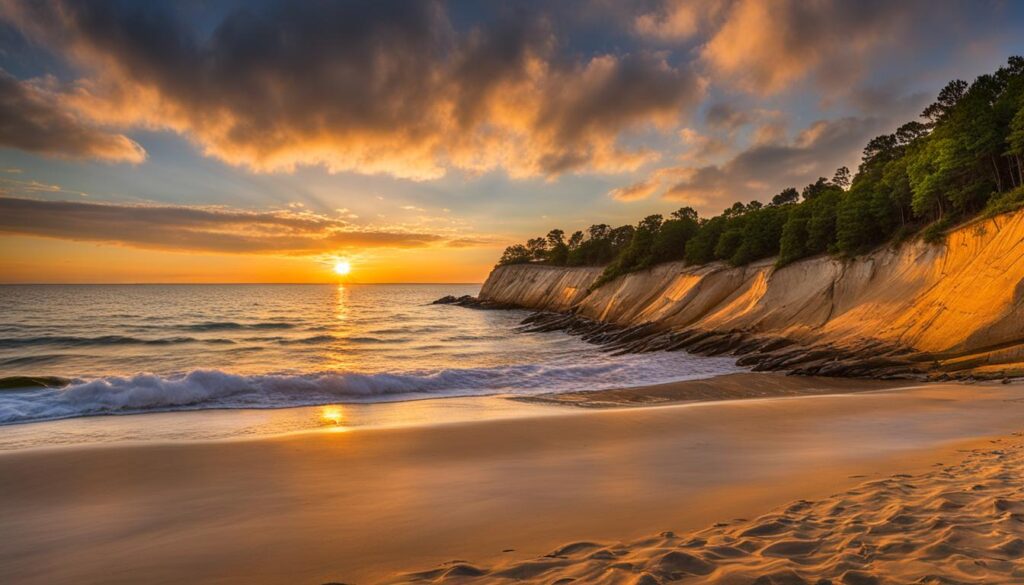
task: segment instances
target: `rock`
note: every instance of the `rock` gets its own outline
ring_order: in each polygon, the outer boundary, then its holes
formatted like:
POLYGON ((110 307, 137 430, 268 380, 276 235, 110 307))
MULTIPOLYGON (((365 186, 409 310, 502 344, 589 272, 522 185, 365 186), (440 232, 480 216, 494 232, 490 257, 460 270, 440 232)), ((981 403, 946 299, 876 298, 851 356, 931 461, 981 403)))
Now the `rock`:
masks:
POLYGON ((432 302, 431 304, 440 305, 454 305, 469 308, 487 310, 509 310, 519 308, 518 306, 511 304, 479 299, 468 295, 464 295, 460 297, 456 297, 452 295, 448 295, 432 302))

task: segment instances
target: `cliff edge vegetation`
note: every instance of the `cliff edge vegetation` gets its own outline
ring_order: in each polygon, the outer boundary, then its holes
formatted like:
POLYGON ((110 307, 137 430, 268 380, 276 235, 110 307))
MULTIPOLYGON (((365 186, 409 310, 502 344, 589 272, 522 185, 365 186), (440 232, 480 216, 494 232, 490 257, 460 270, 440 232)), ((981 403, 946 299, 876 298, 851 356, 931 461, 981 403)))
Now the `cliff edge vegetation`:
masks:
POLYGON ((479 300, 461 300, 461 304, 495 307, 519 306, 544 312, 523 323, 531 331, 563 329, 616 351, 688 350, 697 353, 738 355, 738 363, 760 369, 835 376, 987 378, 1024 375, 1024 67, 1024 57, 1011 57, 1005 67, 970 82, 950 81, 919 119, 868 142, 855 176, 843 166, 831 179, 821 178, 802 189, 786 188, 766 202, 736 203, 714 218, 703 218, 687 206, 665 217, 652 214, 633 226, 597 224, 566 237, 561 229, 508 248, 482 288, 479 300))
POLYGON ((699 266, 674 261, 619 277, 594 289, 602 268, 510 265, 496 267, 481 289, 480 300, 542 311, 525 323, 528 330, 564 329, 621 352, 684 349, 697 353, 738 355, 740 363, 764 370, 783 370, 806 374, 881 377, 989 378, 1024 375, 1024 210, 979 220, 949 232, 944 243, 930 243, 919 239, 850 259, 819 256, 780 266, 772 258, 737 267, 720 262, 699 266))
POLYGON ((632 225, 614 227, 601 223, 568 235, 561 228, 506 249, 499 263, 603 267, 593 285, 600 285, 621 275, 678 260, 694 267, 718 261, 740 267, 771 258, 780 266, 823 253, 848 258, 863 255, 887 243, 903 241, 919 232, 927 242, 938 242, 949 229, 979 215, 988 216, 1016 209, 1024 203, 1024 57, 1010 57, 1007 65, 970 83, 960 80, 950 81, 918 119, 867 142, 856 175, 842 166, 831 179, 821 178, 801 189, 786 188, 767 201, 736 202, 717 217, 701 218, 693 208, 683 207, 666 218, 653 214, 632 225))

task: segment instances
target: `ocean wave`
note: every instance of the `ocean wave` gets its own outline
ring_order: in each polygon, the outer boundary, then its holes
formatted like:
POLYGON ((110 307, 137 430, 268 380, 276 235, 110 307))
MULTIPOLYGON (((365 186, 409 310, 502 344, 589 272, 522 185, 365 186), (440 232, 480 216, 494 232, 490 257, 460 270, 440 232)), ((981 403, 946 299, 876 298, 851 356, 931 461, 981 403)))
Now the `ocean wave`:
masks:
POLYGON ((188 343, 231 344, 236 343, 232 340, 224 338, 200 338, 181 336, 158 338, 142 338, 119 335, 108 335, 91 337, 75 336, 45 335, 33 337, 12 338, 0 340, 0 348, 9 349, 42 345, 52 345, 68 347, 124 345, 168 345, 188 343))
POLYGON ((0 359, 0 367, 35 365, 52 364, 76 357, 89 357, 78 354, 57 353, 53 354, 37 354, 25 356, 17 356, 9 358, 0 359))
POLYGON ((206 322, 180 326, 181 329, 192 331, 244 330, 249 329, 269 330, 284 329, 290 329, 296 327, 296 324, 288 322, 263 322, 247 324, 229 321, 224 322, 206 322))
POLYGON ((275 339, 277 343, 284 345, 328 343, 329 343, 340 339, 332 335, 324 334, 301 338, 281 338, 279 337, 275 339))
POLYGON ((373 402, 431 397, 504 393, 532 393, 555 390, 596 389, 665 380, 669 374, 674 380, 683 377, 706 377, 721 372, 709 369, 680 376, 663 367, 647 371, 640 364, 619 361, 571 365, 518 365, 482 368, 448 369, 431 372, 375 373, 328 372, 299 375, 241 375, 215 370, 198 370, 175 376, 144 374, 127 377, 112 376, 90 380, 77 380, 65 387, 3 392, 0 396, 0 425, 85 416, 219 408, 276 408, 346 402, 373 402))

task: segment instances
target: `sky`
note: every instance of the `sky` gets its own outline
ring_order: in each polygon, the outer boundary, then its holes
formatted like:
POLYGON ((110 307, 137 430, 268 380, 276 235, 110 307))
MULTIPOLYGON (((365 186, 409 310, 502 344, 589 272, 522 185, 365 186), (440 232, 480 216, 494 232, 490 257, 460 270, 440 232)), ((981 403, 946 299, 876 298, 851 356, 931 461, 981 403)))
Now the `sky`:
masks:
POLYGON ((1024 3, 1011 1, 742 0, 374 2, 0 0, 0 282, 333 282, 335 261, 350 260, 352 282, 481 282, 506 246, 560 227, 567 233, 597 223, 620 225, 689 205, 709 217, 737 201, 766 200, 787 186, 800 187, 845 165, 855 169, 866 141, 917 117, 945 83, 994 71, 1011 55, 1024 54, 1024 3))

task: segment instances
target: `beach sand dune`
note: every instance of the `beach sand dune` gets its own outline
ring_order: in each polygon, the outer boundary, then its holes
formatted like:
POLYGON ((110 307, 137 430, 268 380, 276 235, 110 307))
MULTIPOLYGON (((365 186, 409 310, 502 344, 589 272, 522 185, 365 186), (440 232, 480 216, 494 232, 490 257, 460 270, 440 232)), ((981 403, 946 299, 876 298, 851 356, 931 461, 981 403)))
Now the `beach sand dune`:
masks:
POLYGON ((799 500, 758 518, 732 520, 689 534, 664 533, 628 543, 576 542, 561 547, 540 558, 487 567, 456 560, 431 570, 400 576, 395 582, 424 583, 507 583, 519 581, 546 583, 655 584, 673 582, 705 582, 745 584, 1006 583, 1024 583, 1024 440, 1019 432, 1008 438, 993 440, 991 449, 972 449, 956 464, 937 463, 932 471, 914 476, 901 474, 864 483, 850 490, 818 501, 799 500))

